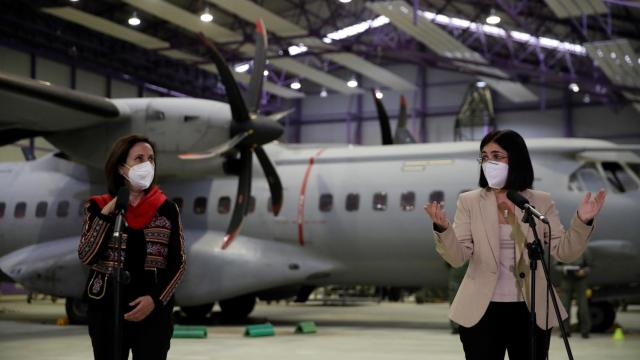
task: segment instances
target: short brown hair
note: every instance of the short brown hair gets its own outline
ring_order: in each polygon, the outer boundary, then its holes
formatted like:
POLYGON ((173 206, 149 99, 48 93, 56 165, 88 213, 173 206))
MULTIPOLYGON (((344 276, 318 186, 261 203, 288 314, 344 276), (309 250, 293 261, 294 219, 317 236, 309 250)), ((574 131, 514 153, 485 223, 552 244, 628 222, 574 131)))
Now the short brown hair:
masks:
MULTIPOLYGON (((135 134, 131 134, 122 137, 115 141, 110 152, 105 164, 105 175, 109 194, 115 197, 117 194, 119 189, 126 184, 125 178, 120 174, 119 169, 120 166, 126 163, 129 152, 134 145, 141 142, 149 144, 153 150, 154 154, 156 153, 155 144, 148 138, 144 136, 135 134)), ((154 164, 158 164, 154 157, 154 164)), ((151 184, 155 183, 155 175, 154 180, 151 184)))

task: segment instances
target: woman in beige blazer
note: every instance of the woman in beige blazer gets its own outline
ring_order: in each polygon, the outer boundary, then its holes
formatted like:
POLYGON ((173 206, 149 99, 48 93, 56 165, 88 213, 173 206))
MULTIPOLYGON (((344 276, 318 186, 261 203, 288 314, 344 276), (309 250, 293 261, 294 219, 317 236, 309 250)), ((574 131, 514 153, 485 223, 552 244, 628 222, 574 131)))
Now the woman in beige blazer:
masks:
MULTIPOLYGON (((523 212, 507 199, 506 190, 516 190, 549 219, 551 228, 550 242, 546 226, 536 226, 539 237, 554 258, 563 262, 574 261, 584 250, 593 228, 593 220, 604 204, 605 193, 602 189, 591 201, 591 193, 586 194, 573 217, 569 229, 565 230, 560 222, 554 202, 548 193, 531 190, 534 176, 529 153, 523 138, 513 130, 502 130, 488 133, 481 142, 479 189, 459 195, 454 221, 451 227, 440 204, 435 202, 425 205, 425 210, 433 221, 436 250, 451 266, 458 267, 469 261, 469 267, 451 306, 449 318, 460 325, 460 336, 467 359, 503 359, 506 350, 510 359, 529 359, 529 342, 530 270, 526 244, 534 239, 531 228, 521 221, 523 212)), ((547 284, 542 267, 539 263, 536 272, 536 320, 537 359, 545 359, 548 351, 551 328, 558 325, 551 300, 547 295, 547 284)), ((566 318, 566 312, 558 300, 562 317, 566 318)))

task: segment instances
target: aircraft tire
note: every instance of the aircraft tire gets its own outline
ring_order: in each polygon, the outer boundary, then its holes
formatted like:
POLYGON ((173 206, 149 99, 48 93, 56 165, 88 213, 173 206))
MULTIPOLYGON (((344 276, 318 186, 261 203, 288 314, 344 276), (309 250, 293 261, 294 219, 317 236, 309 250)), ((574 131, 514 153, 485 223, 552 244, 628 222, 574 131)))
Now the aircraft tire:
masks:
POLYGON ((215 304, 216 303, 211 303, 207 304, 193 306, 181 306, 180 309, 189 319, 194 320, 201 320, 205 318, 212 310, 215 304))
POLYGON ((88 320, 87 316, 88 306, 87 302, 76 298, 70 297, 66 298, 65 307, 66 313, 70 324, 75 324, 82 325, 87 324, 88 320))
POLYGON ((254 308, 256 303, 256 297, 253 295, 244 295, 224 300, 220 301, 219 303, 223 316, 227 319, 239 320, 247 318, 254 308))
POLYGON ((616 313, 613 304, 609 302, 605 301, 598 301, 589 303, 589 308, 591 319, 592 326, 591 327, 591 332, 600 333, 604 332, 611 328, 615 321, 616 313))

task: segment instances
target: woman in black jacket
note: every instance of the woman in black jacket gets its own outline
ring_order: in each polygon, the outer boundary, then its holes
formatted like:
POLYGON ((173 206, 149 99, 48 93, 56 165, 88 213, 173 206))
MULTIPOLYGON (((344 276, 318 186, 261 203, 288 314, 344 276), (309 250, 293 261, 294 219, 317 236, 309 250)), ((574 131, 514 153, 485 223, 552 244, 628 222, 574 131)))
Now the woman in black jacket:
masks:
POLYGON ((172 333, 173 294, 185 271, 185 253, 182 226, 178 209, 154 183, 155 171, 155 146, 148 138, 136 135, 130 135, 119 139, 114 144, 105 165, 108 194, 90 197, 86 204, 82 234, 78 251, 80 260, 91 267, 84 294, 89 304, 88 310, 89 330, 95 359, 113 359, 114 329, 114 318, 113 271, 118 252, 123 263, 124 280, 121 284, 122 344, 121 359, 127 359, 130 349, 134 359, 166 359, 172 333), (125 214, 126 223, 123 232, 120 252, 116 251, 116 244, 111 241, 115 219, 114 208, 118 191, 123 186, 127 186, 129 191, 129 204, 125 214))

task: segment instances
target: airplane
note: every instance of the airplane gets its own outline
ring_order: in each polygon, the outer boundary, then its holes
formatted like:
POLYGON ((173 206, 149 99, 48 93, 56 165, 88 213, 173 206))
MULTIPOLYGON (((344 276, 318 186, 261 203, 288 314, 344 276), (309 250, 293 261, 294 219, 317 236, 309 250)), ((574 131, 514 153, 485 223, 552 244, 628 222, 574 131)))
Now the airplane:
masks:
MULTIPOLYGON (((102 166, 110 146, 117 137, 133 132, 144 134, 156 142, 159 187, 181 207, 189 269, 176 292, 176 303, 193 318, 206 315, 218 301, 223 314, 236 318, 249 316, 257 299, 278 299, 296 294, 303 302, 314 287, 329 285, 375 285, 405 287, 445 287, 447 279, 444 261, 435 253, 431 223, 421 209, 421 204, 441 200, 451 212, 458 193, 476 188, 478 141, 380 146, 285 144, 275 141, 279 132, 277 123, 256 113, 256 109, 243 99, 224 61, 214 47, 206 44, 207 50, 217 66, 231 103, 200 99, 170 98, 106 99, 0 73, 0 145, 41 134, 60 151, 32 161, 0 164, 0 223, 0 269, 5 276, 31 290, 66 298, 66 310, 71 322, 82 322, 84 309, 81 296, 88 271, 77 258, 82 203, 91 195, 105 192, 102 166), (254 163, 252 151, 259 157, 254 163)), ((640 226, 634 215, 640 210, 640 157, 633 152, 639 148, 595 139, 556 139, 527 139, 536 175, 534 188, 552 193, 563 223, 567 225, 585 191, 607 188, 610 192, 589 244, 594 260, 591 283, 595 290, 592 305, 595 331, 607 329, 615 320, 615 308, 609 300, 640 293, 640 243, 637 238, 640 226)))

